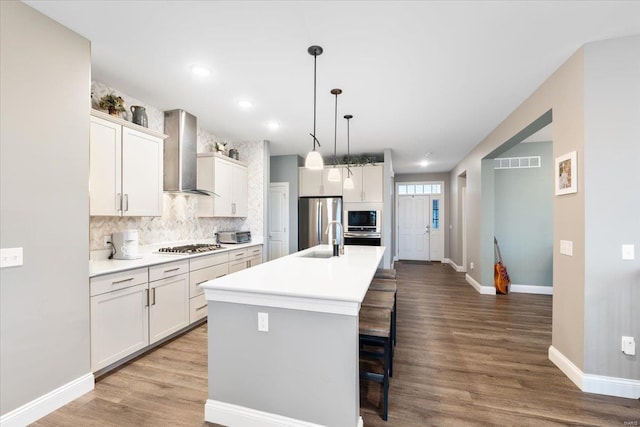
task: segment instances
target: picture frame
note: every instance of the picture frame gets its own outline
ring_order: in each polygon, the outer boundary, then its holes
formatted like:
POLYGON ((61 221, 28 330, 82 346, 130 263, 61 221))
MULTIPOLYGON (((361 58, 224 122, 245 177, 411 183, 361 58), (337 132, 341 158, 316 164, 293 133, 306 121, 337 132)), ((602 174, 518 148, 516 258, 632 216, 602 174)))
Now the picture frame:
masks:
POLYGON ((577 151, 573 151, 555 158, 555 167, 554 171, 555 177, 555 195, 562 195, 574 193, 577 193, 578 170, 577 159, 577 151))

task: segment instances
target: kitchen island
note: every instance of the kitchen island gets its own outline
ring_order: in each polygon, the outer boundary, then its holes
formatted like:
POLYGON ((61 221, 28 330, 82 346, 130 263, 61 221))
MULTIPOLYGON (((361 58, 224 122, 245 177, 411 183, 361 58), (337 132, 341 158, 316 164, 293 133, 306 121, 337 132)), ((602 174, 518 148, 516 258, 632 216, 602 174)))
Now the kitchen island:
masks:
POLYGON ((358 314, 361 303, 385 251, 385 247, 346 246, 344 255, 332 258, 330 245, 320 245, 231 275, 202 284, 208 304, 208 370, 209 374, 208 399, 205 405, 205 421, 232 426, 362 426, 359 410, 358 314))

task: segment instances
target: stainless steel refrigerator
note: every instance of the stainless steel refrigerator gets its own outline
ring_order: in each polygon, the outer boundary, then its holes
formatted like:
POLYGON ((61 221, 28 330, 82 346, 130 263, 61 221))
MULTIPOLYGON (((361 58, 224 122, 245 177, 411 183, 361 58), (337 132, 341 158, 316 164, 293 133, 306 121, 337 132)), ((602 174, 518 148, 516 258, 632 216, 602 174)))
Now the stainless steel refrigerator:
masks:
POLYGON ((332 226, 329 235, 325 233, 328 225, 330 221, 335 220, 343 223, 342 197, 322 197, 320 198, 299 198, 299 239, 298 249, 301 250, 320 244, 329 244, 329 237, 333 232, 337 232, 338 226, 332 226))

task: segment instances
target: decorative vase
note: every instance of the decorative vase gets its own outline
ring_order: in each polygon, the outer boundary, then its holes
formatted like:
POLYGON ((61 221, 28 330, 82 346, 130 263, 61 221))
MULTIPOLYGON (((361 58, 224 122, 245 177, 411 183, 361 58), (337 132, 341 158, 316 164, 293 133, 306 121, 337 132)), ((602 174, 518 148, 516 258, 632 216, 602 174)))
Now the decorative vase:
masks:
POLYGON ((132 113, 132 122, 139 125, 144 127, 148 127, 148 118, 146 114, 146 110, 145 107, 139 106, 134 106, 129 107, 132 113))
POLYGON ((238 160, 239 158, 239 153, 237 149, 230 149, 229 152, 229 157, 233 159, 238 160))

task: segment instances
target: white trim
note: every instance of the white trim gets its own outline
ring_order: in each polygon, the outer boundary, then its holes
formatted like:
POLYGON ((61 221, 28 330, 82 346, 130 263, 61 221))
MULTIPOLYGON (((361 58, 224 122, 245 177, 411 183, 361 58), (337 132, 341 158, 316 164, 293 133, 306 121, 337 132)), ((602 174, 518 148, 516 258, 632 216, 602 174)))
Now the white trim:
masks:
POLYGON ((496 294, 495 287, 487 286, 483 286, 472 277, 469 274, 465 274, 465 280, 479 293, 485 295, 494 295, 496 294))
POLYGON ((546 295, 553 295, 553 286, 535 285, 527 285, 511 284, 509 287, 509 291, 515 293, 541 294, 546 295))
POLYGON ((66 384, 0 417, 0 424, 3 427, 18 427, 30 424, 49 414, 86 393, 94 389, 95 381, 93 373, 89 373, 66 384))
MULTIPOLYGON (((224 402, 208 399, 205 404, 205 410, 204 419, 208 422, 230 426, 239 427, 322 427, 321 425, 276 414, 266 412, 224 402)), ((363 423, 362 416, 358 418, 357 427, 363 427, 363 423)))
POLYGON ((238 292, 226 290, 214 289, 204 289, 207 301, 212 301, 281 308, 333 314, 357 316, 360 308, 360 303, 353 301, 343 301, 307 298, 279 295, 272 295, 248 292, 238 292))
POLYGON ((443 258, 441 262, 444 264, 448 264, 452 266, 453 269, 457 272, 465 272, 464 268, 463 266, 459 266, 452 260, 448 258, 443 258))
POLYGON ((590 374, 585 374, 558 350, 554 347, 550 346, 548 352, 549 360, 553 363, 575 384, 584 392, 635 399, 640 398, 640 381, 629 379, 603 376, 590 374))

